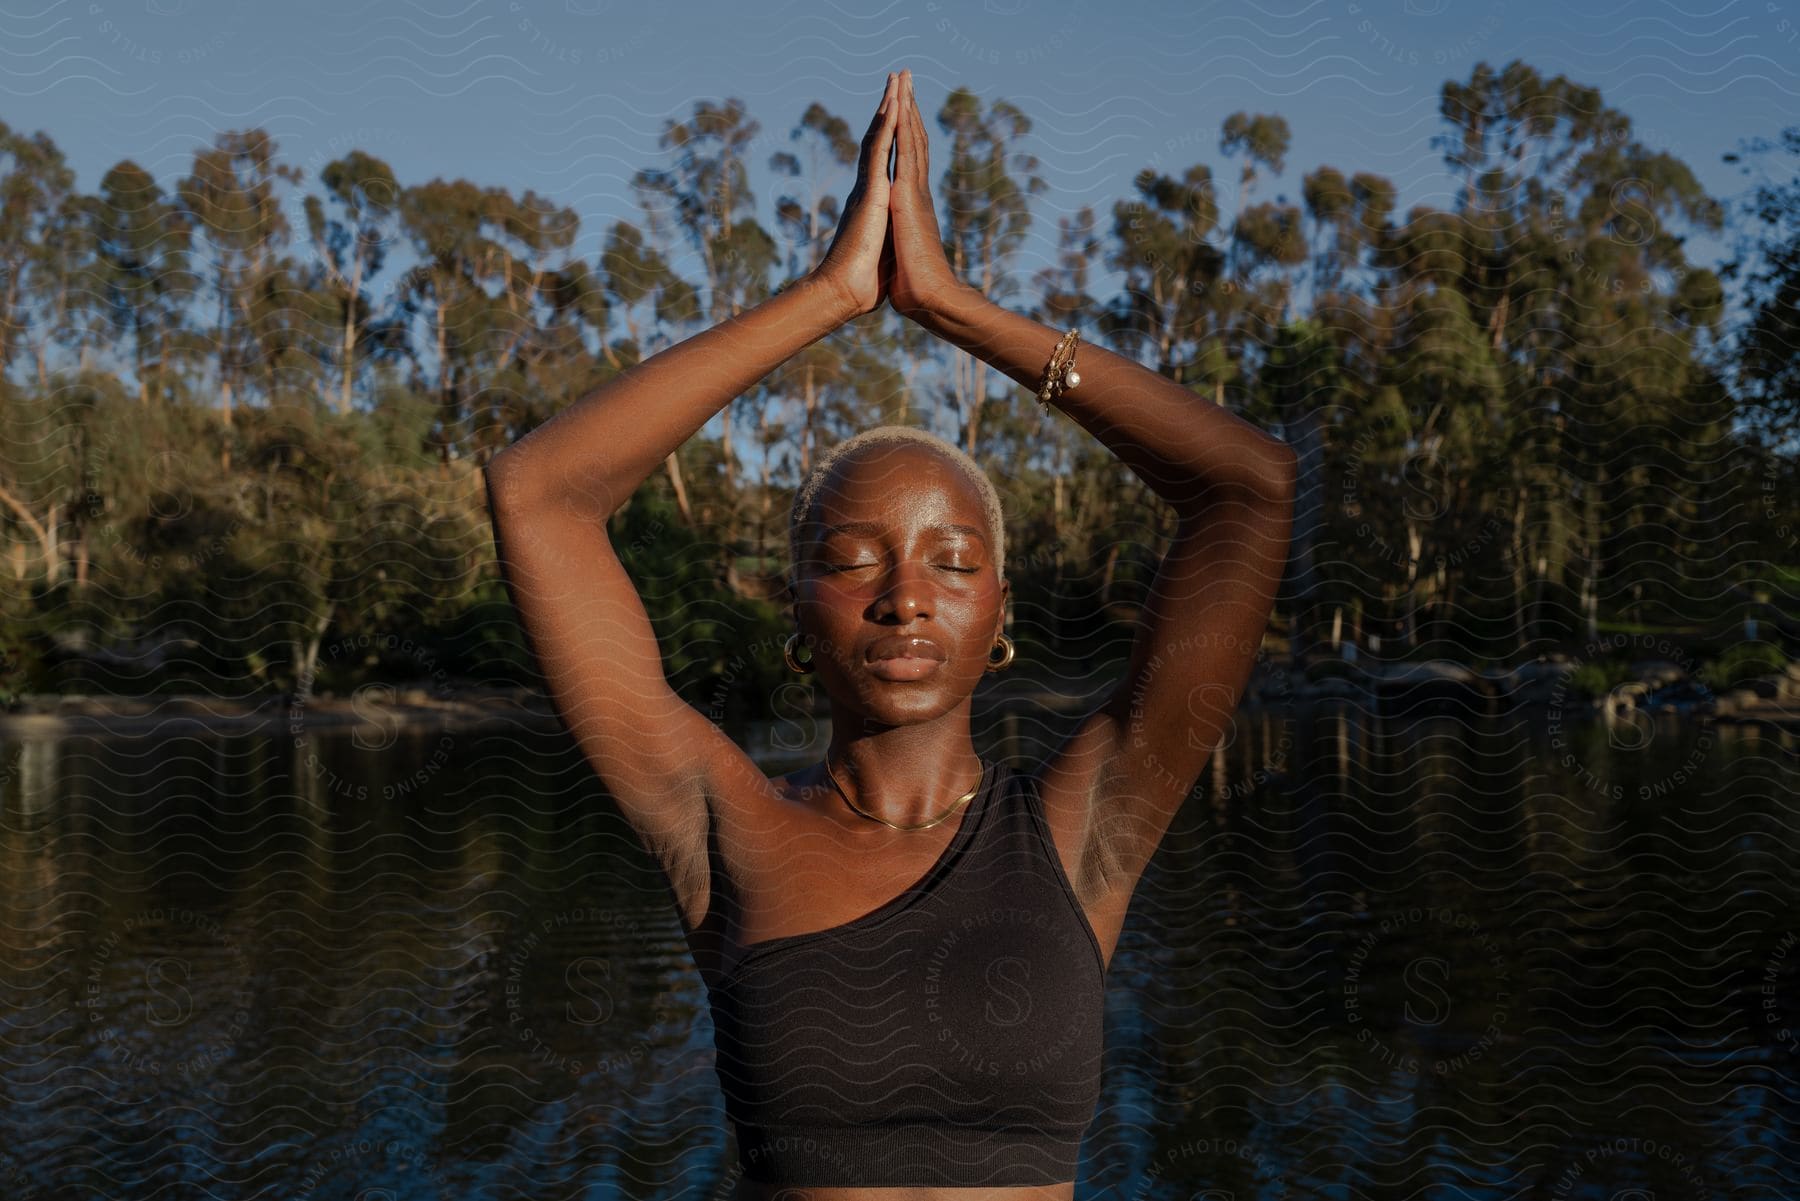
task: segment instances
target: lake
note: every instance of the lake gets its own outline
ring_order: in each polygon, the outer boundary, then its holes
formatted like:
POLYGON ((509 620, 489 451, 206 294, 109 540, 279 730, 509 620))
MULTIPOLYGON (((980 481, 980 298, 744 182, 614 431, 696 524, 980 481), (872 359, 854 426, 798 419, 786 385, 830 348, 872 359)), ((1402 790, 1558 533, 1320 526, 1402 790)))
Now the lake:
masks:
MULTIPOLYGON (((1389 1197, 1661 1199, 1800 1196, 1800 812, 1793 745, 1726 726, 1546 723, 1540 710, 1478 716, 1445 706, 1397 716, 1330 705, 1241 713, 1140 885, 1109 976, 1104 1096, 1084 1146, 1078 1196, 1127 1199, 1389 1197)), ((62 737, 0 742, 0 935, 7 940, 0 980, 0 1175, 10 1201, 38 1198, 722 1198, 737 1174, 716 1080, 706 1000, 660 874, 563 735, 523 730, 463 734, 372 727, 277 736, 62 737)), ((1048 750, 1017 717, 977 729, 978 750, 1028 769, 1048 750)))

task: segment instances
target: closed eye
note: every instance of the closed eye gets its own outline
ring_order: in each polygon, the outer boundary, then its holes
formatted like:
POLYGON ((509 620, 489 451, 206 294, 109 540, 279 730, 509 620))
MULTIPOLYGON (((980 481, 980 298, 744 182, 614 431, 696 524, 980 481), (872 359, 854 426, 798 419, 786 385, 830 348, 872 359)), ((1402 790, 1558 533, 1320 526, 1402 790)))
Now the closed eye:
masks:
MULTIPOLYGON (((823 568, 828 573, 836 573, 870 567, 879 566, 874 563, 865 563, 861 564, 828 565, 823 568)), ((940 565, 945 570, 961 573, 970 574, 976 573, 981 569, 974 567, 958 567, 947 565, 940 565)))

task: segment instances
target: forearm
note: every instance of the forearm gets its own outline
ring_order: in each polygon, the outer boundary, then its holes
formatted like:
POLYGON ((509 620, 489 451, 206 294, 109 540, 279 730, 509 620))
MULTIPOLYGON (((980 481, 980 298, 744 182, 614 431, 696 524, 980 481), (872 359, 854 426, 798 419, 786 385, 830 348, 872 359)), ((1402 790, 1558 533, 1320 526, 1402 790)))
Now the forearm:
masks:
MULTIPOLYGON (((1084 340, 1078 346, 1075 369, 1081 381, 1051 402, 1104 444, 1180 514, 1196 513, 1224 493, 1285 505, 1292 496, 1294 457, 1287 444, 1186 388, 1127 358, 1084 340)), ((1049 359, 1063 332, 992 303, 975 288, 964 286, 934 300, 930 310, 915 317, 927 330, 982 359, 1027 388, 1034 398, 1049 359)))
POLYGON ((602 519, 614 513, 658 466, 721 409, 799 351, 842 325, 851 315, 836 290, 809 276, 736 316, 650 356, 599 387, 495 456, 487 467, 497 497, 553 497, 602 519))

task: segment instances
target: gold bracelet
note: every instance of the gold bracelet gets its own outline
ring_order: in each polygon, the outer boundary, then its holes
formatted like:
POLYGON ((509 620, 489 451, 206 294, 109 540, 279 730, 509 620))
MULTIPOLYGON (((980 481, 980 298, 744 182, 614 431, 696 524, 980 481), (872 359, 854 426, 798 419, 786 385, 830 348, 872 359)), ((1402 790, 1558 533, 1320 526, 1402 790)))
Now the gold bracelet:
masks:
POLYGON ((1059 341, 1052 354, 1045 370, 1044 379, 1037 393, 1039 402, 1045 412, 1049 412, 1049 402, 1080 383, 1080 376, 1074 371, 1075 353, 1079 339, 1079 331, 1072 327, 1059 341))

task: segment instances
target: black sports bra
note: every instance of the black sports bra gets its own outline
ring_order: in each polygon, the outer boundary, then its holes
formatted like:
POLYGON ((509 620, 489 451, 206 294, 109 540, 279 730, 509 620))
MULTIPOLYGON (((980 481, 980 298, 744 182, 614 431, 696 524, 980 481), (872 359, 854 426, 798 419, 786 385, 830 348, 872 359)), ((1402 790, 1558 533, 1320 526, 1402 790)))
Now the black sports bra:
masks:
POLYGON ((718 1074, 746 1178, 795 1187, 874 1186, 994 1187, 1064 1183, 1075 1180, 1081 1140, 1099 1101, 1103 1050, 1105 966, 1101 948, 1055 852, 1034 778, 985 760, 983 777, 943 855, 926 875, 880 908, 836 927, 752 943, 709 987, 718 1074))

